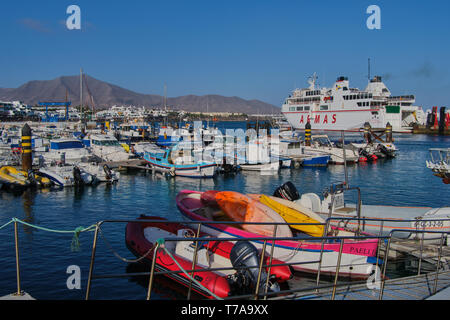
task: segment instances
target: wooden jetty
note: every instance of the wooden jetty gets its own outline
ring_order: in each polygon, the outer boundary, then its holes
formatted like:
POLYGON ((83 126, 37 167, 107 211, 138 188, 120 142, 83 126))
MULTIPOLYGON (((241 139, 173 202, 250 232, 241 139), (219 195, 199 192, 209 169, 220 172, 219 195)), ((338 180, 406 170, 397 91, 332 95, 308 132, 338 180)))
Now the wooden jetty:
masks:
POLYGON ((439 127, 433 127, 422 125, 417 125, 413 127, 412 133, 415 134, 419 134, 438 135, 450 135, 450 127, 445 128, 441 131, 440 132, 439 127))
POLYGON ((315 289, 307 291, 294 293, 288 296, 274 298, 273 300, 334 300, 363 300, 424 300, 432 296, 441 291, 450 287, 450 271, 442 271, 437 273, 435 272, 419 275, 394 279, 385 280, 384 288, 379 284, 375 286, 373 282, 368 283, 348 284, 338 285, 333 298, 333 288, 321 289, 318 293, 315 289))

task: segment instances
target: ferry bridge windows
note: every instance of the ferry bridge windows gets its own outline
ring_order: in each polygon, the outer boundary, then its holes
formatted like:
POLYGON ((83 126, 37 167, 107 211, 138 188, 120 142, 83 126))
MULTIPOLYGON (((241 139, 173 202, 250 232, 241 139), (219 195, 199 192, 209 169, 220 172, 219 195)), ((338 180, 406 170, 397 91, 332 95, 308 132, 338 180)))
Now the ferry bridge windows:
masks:
POLYGON ((320 108, 321 111, 328 110, 328 105, 321 105, 320 108))
POLYGON ((298 106, 300 107, 297 107, 297 111, 303 111, 303 107, 302 106, 298 106))
POLYGON ((305 111, 309 111, 310 110, 310 106, 305 106, 304 109, 305 111))
POLYGON ((289 111, 296 111, 296 107, 291 107, 290 106, 289 111))

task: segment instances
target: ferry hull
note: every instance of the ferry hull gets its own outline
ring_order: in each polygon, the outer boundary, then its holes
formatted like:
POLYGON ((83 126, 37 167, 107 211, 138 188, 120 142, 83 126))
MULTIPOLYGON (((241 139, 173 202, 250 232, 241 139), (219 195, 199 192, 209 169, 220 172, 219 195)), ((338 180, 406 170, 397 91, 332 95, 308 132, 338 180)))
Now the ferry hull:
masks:
POLYGON ((323 111, 299 112, 283 112, 287 120, 294 129, 300 130, 304 130, 307 122, 310 122, 312 130, 335 131, 346 131, 357 132, 364 127, 364 123, 369 122, 372 127, 383 127, 383 124, 377 120, 373 113, 380 111, 377 109, 364 109, 362 110, 345 110, 323 111))

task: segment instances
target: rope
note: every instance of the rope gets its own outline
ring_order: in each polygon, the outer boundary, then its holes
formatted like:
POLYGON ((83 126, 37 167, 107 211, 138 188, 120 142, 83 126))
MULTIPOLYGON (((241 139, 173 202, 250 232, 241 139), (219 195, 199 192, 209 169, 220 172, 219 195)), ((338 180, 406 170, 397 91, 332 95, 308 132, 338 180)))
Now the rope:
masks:
POLYGON ((183 269, 176 259, 173 256, 165 246, 164 247, 163 245, 165 241, 161 238, 157 240, 156 243, 160 244, 161 246, 164 250, 175 263, 178 267, 188 278, 199 286, 203 288, 205 291, 218 300, 223 300, 223 298, 221 298, 216 295, 208 289, 205 287, 195 279, 183 269))
POLYGON ((142 256, 137 259, 131 260, 124 258, 117 253, 113 248, 109 241, 107 240, 102 231, 100 227, 99 230, 98 228, 99 232, 102 238, 105 242, 113 254, 120 260, 126 263, 137 263, 146 258, 153 250, 156 246, 156 243, 154 244, 152 248, 151 248, 142 256))
POLYGON ((65 234, 69 233, 73 233, 74 235, 72 239, 71 246, 71 251, 74 252, 78 252, 80 251, 80 247, 79 236, 81 232, 84 232, 93 231, 96 226, 97 225, 92 225, 86 228, 82 227, 78 227, 74 230, 59 230, 42 227, 35 225, 31 224, 16 218, 12 218, 9 222, 5 224, 0 227, 0 230, 5 227, 14 222, 15 223, 20 223, 27 226, 40 230, 55 233, 61 233, 65 234))

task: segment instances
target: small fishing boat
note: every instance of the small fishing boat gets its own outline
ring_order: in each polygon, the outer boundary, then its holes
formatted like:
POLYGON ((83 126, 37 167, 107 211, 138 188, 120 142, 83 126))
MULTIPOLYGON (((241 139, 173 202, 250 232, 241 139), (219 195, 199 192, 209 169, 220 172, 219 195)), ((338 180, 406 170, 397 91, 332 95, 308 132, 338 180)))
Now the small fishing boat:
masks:
POLYGON ((283 139, 278 142, 280 143, 271 145, 271 151, 279 154, 281 158, 282 157, 287 157, 295 160, 295 164, 300 164, 303 166, 319 167, 323 166, 327 166, 331 158, 329 155, 325 155, 319 152, 314 152, 310 150, 305 150, 305 148, 302 144, 300 140, 296 139, 283 139))
MULTIPOLYGON (((258 251, 248 243, 240 243, 236 244, 226 241, 213 241, 201 240, 198 245, 197 258, 193 277, 198 283, 192 282, 192 289, 198 293, 208 298, 213 298, 212 293, 221 298, 226 298, 241 290, 244 283, 255 283, 255 273, 259 264, 258 251), (230 269, 209 271, 217 268, 228 268, 230 269), (238 271, 231 269, 239 267, 238 271), (239 269, 243 266, 248 269, 239 269)), ((175 238, 195 238, 195 233, 193 229, 184 224, 167 223, 166 219, 158 217, 142 216, 135 222, 129 222, 126 227, 125 241, 129 250, 138 257, 145 257, 142 261, 150 265, 154 257, 152 250, 160 239, 175 238)), ((176 241, 164 240, 164 248, 169 251, 170 255, 161 248, 156 254, 155 271, 174 271, 191 270, 193 262, 195 243, 191 241, 176 241)), ((288 266, 272 266, 270 270, 268 291, 279 291, 278 282, 283 282, 293 277, 288 266)), ((184 272, 166 274, 166 276, 187 287, 189 286, 190 279, 184 272)), ((266 267, 261 274, 261 284, 265 283, 268 270, 266 267)), ((281 264, 278 260, 272 258, 272 264, 281 264)), ((271 258, 267 256, 264 261, 267 266, 271 258)), ((207 234, 201 233, 199 237, 208 238, 207 234)))
POLYGON ((126 152, 119 142, 114 136, 97 134, 97 135, 92 134, 87 136, 88 137, 83 138, 83 142, 86 146, 91 148, 93 154, 104 161, 124 161, 128 160, 135 155, 126 152))
POLYGON ((45 162, 56 162, 60 161, 71 164, 78 162, 91 160, 95 157, 90 150, 84 146, 81 141, 75 138, 59 138, 61 139, 50 140, 50 149, 46 152, 34 152, 38 156, 42 156, 45 162))
POLYGON ((106 163, 102 165, 95 162, 90 162, 92 163, 78 163, 77 166, 84 171, 89 174, 95 177, 95 179, 99 182, 105 182, 110 183, 117 182, 120 178, 120 173, 116 171, 111 169, 106 163))
MULTIPOLYGON (((374 234, 379 234, 381 230, 381 224, 383 224, 383 229, 381 234, 385 236, 395 229, 396 231, 393 236, 399 238, 416 238, 419 234, 413 231, 418 230, 444 232, 450 232, 450 207, 435 208, 427 207, 396 206, 384 205, 367 205, 361 203, 360 216, 369 220, 361 223, 363 231, 374 234)), ((331 223, 337 226, 343 223, 350 229, 355 230, 359 224, 357 220, 340 220, 335 218, 358 218, 358 204, 346 202, 344 196, 345 187, 337 185, 332 185, 324 194, 323 201, 316 193, 304 193, 297 199, 292 200, 302 207, 312 211, 324 219, 328 219, 330 215, 330 207, 332 206, 331 219, 331 223), (334 195, 334 204, 332 205, 332 198, 334 195)), ((423 236, 427 239, 432 239, 441 236, 426 232, 423 236)))
POLYGON ((426 162, 426 166, 432 171, 434 175, 441 178, 445 184, 450 184, 450 148, 431 148, 429 151, 431 160, 426 162))
POLYGON ((168 173, 173 176, 180 176, 194 178, 212 178, 216 173, 217 165, 212 162, 208 162, 201 160, 197 161, 193 154, 193 150, 189 148, 183 148, 181 143, 179 143, 162 152, 156 153, 144 153, 144 160, 151 166, 157 170, 168 173))
MULTIPOLYGON (((303 233, 295 234, 287 240, 275 240, 274 258, 289 264, 296 270, 312 273, 318 273, 319 266, 322 274, 335 274, 341 241, 344 241, 339 275, 355 278, 366 278, 370 276, 370 271, 376 262, 378 239, 371 239, 355 240, 351 239, 339 240, 318 240, 303 233), (323 252, 321 267, 318 262, 323 252)), ((201 227, 203 231, 216 237, 257 238, 263 238, 252 242, 256 247, 262 248, 264 235, 247 231, 235 224, 229 225, 225 223, 216 224, 209 221, 225 222, 230 221, 223 210, 209 201, 202 200, 203 192, 187 190, 182 190, 176 197, 177 205, 181 213, 191 220, 209 222, 201 227)), ((271 250, 270 245, 267 250, 271 250)))
POLYGON ((96 178, 92 175, 77 166, 71 165, 59 165, 55 166, 45 166, 39 169, 39 175, 40 175, 49 179, 57 186, 64 187, 69 187, 79 185, 90 185, 96 183, 96 178))
POLYGON ((326 155, 330 156, 330 163, 339 164, 344 164, 344 159, 348 164, 352 164, 357 163, 359 159, 359 155, 357 151, 352 148, 339 148, 333 144, 327 135, 311 135, 311 146, 303 145, 305 152, 313 152, 317 154, 326 155))

